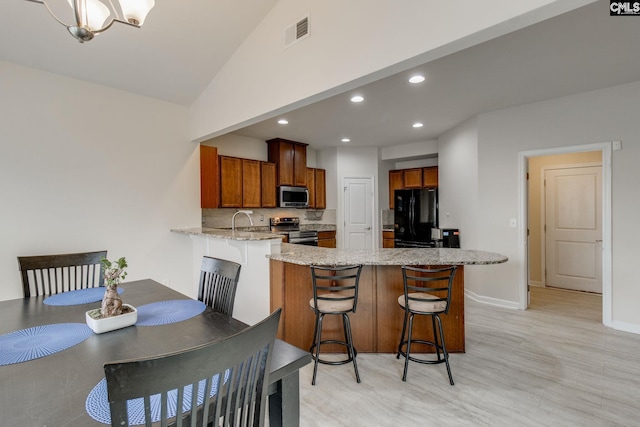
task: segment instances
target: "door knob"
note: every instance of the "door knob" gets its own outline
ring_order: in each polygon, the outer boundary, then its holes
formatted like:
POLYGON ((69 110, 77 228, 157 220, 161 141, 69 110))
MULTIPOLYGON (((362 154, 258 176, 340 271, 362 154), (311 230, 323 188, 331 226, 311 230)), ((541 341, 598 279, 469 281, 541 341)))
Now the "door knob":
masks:
POLYGON ((369 230, 372 228, 370 227, 365 227, 365 230, 369 230))

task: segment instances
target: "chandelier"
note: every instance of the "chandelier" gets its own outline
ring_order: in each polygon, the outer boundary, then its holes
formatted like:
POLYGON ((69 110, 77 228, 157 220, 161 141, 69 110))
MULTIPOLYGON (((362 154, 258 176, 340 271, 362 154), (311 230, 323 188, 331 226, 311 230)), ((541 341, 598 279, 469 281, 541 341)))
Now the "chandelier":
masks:
POLYGON ((76 21, 68 25, 55 14, 50 5, 53 0, 26 0, 36 3, 43 4, 54 18, 68 29, 72 36, 82 43, 92 40, 94 36, 110 28, 115 21, 139 28, 143 24, 146 17, 155 4, 155 0, 67 0, 76 21))

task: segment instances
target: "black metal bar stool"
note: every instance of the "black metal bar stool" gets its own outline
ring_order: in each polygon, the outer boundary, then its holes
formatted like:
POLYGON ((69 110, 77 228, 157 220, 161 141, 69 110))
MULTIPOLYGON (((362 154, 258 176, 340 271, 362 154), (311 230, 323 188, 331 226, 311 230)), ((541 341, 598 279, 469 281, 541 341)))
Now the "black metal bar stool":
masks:
POLYGON ((457 268, 456 266, 434 269, 426 269, 406 266, 402 266, 404 289, 404 294, 398 297, 398 303, 405 311, 402 333, 398 348, 397 359, 401 355, 405 357, 403 381, 406 381, 409 361, 425 364, 434 364, 445 363, 451 385, 454 385, 448 358, 440 313, 447 314, 449 310, 453 280, 457 268), (413 323, 415 315, 423 315, 430 316, 433 330, 433 341, 413 338, 413 323), (435 347, 436 359, 427 359, 416 358, 410 355, 412 344, 421 344, 435 347), (406 346, 406 351, 402 350, 406 346))
POLYGON ((348 313, 356 311, 358 295, 358 286, 362 265, 355 265, 331 267, 312 266, 311 270, 313 287, 313 297, 309 302, 310 307, 314 310, 316 318, 313 341, 309 350, 314 361, 314 367, 312 385, 315 385, 318 365, 320 363, 331 365, 339 365, 353 362, 357 382, 360 382, 356 359, 357 352, 353 345, 350 322, 348 313), (344 340, 322 340, 322 323, 325 315, 340 315, 342 318, 344 334, 344 340), (332 361, 320 359, 320 347, 325 344, 338 344, 346 347, 347 359, 332 361))

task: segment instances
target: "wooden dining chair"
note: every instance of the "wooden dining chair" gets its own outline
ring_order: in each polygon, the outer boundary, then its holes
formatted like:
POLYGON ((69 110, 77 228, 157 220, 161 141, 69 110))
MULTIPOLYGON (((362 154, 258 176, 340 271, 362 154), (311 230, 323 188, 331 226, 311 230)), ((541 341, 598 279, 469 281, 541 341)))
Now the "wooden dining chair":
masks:
POLYGON ((107 256, 107 250, 92 252, 31 256, 21 256, 17 257, 23 285, 23 294, 25 298, 33 296, 46 295, 51 295, 73 290, 91 288, 104 285, 103 268, 99 260, 107 256))
POLYGON ((241 266, 240 264, 231 261, 205 256, 202 260, 201 270, 199 282, 198 299, 216 311, 225 314, 228 318, 232 317, 236 292, 241 266))
POLYGON ((128 412, 142 408, 140 415, 147 426, 153 423, 192 426, 264 426, 269 370, 272 355, 272 351, 281 313, 279 308, 261 322, 221 341, 216 341, 183 351, 141 359, 110 362, 104 364, 112 426, 128 426, 132 415, 128 412), (132 399, 140 399, 137 406, 132 399), (158 408, 153 414, 151 408, 158 408))

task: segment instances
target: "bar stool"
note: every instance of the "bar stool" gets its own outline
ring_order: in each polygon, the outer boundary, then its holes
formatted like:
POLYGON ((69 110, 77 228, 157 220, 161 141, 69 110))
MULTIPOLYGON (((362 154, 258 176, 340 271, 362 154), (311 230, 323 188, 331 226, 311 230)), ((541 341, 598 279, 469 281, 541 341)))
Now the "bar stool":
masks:
POLYGON ((314 361, 314 367, 312 385, 315 385, 318 366, 318 363, 333 365, 340 365, 353 362, 357 382, 360 382, 356 359, 357 352, 353 345, 350 323, 348 312, 356 312, 358 293, 358 286, 362 265, 356 265, 328 267, 323 267, 311 265, 311 269, 313 288, 313 297, 309 302, 310 307, 314 310, 316 318, 314 332, 313 343, 309 350, 314 361), (341 315, 343 324, 344 340, 331 339, 327 340, 322 340, 322 324, 325 315, 341 315), (344 346, 347 352, 347 358, 337 361, 320 359, 320 347, 325 344, 336 344, 344 346))
POLYGON ((402 381, 406 381, 409 361, 425 364, 434 364, 445 363, 451 385, 454 385, 448 358, 440 313, 448 314, 450 305, 452 284, 457 267, 453 266, 445 268, 427 269, 406 266, 402 266, 404 289, 404 293, 398 297, 398 302, 405 312, 401 338, 398 348, 397 359, 402 355, 405 359, 403 376, 402 381), (423 315, 430 316, 433 330, 433 341, 413 338, 413 321, 415 315, 423 315), (425 359, 417 358, 410 355, 412 345, 417 343, 434 347, 438 358, 425 359), (406 345, 406 351, 402 350, 406 345), (408 334, 407 331, 407 320, 408 322, 408 334))

